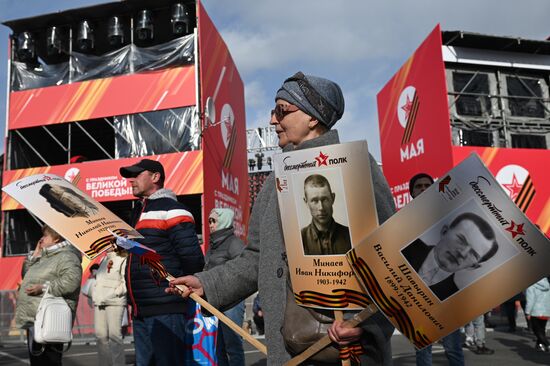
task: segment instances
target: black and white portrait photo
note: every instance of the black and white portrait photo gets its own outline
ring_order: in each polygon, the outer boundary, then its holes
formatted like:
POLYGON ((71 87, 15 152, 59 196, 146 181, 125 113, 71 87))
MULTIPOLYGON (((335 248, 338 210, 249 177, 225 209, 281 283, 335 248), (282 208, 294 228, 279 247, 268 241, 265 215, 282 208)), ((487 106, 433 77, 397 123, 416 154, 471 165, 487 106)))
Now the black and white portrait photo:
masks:
POLYGON ((308 174, 303 177, 302 189, 297 189, 301 194, 301 203, 297 201, 300 221, 302 243, 305 255, 342 255, 351 249, 351 242, 342 179, 338 174, 340 170, 324 170, 322 174, 308 174))
POLYGON ((492 222, 478 205, 474 201, 470 200, 452 212, 403 249, 401 253, 411 266, 441 302, 454 294, 504 263, 518 253, 516 248, 492 226, 492 222))
POLYGON ((39 191, 39 194, 45 198, 52 208, 68 217, 82 217, 87 218, 99 212, 99 209, 92 203, 72 189, 67 187, 51 183, 47 183, 42 186, 39 191))

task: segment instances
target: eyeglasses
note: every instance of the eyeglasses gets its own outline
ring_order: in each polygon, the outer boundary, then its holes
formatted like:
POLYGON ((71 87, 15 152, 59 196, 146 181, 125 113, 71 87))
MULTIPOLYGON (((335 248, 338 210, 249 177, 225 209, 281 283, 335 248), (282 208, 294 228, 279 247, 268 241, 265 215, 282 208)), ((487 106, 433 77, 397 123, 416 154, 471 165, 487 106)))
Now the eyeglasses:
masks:
POLYGON ((271 115, 275 115, 276 120, 279 122, 283 120, 285 116, 291 113, 295 112, 299 110, 299 108, 293 105, 288 105, 276 104, 275 108, 271 111, 271 115))
POLYGON ((214 224, 218 221, 217 220, 213 218, 209 218, 208 221, 209 224, 214 224))
POLYGON ((305 76, 302 72, 297 72, 296 74, 286 79, 284 82, 293 81, 297 82, 300 89, 303 93, 308 102, 313 106, 323 119, 325 121, 329 123, 335 119, 337 119, 337 113, 331 105, 310 85, 305 76))

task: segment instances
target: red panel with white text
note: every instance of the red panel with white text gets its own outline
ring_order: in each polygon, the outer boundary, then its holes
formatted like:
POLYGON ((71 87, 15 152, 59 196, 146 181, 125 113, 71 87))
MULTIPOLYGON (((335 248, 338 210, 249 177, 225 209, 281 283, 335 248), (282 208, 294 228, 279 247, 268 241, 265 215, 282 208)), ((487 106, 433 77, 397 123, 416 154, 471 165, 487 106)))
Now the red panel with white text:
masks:
POLYGON ((383 170, 392 191, 397 207, 400 208, 410 201, 408 183, 411 177, 420 172, 424 172, 436 177, 452 168, 452 156, 445 72, 441 49, 441 33, 439 24, 379 93, 377 97, 383 170))
MULTIPOLYGON (((233 60, 225 44, 200 2, 198 8, 200 63, 201 110, 206 114, 203 123, 204 181, 204 218, 203 222, 207 222, 207 216, 212 208, 219 207, 231 207, 235 212, 234 226, 236 235, 244 238, 247 233, 247 229, 249 213, 247 161, 246 150, 246 133, 244 95, 244 86, 233 60)), ((206 231, 204 236, 206 244, 209 235, 206 231)))
MULTIPOLYGON (((7 185, 12 182, 30 175, 49 173, 63 177, 98 201, 102 202, 134 199, 130 185, 126 179, 121 177, 119 171, 120 167, 134 165, 144 157, 123 159, 94 161, 68 165, 61 165, 4 171, 3 176, 3 184, 7 185)), ((165 184, 178 195, 202 194, 203 180, 202 151, 185 152, 146 157, 160 161, 163 165, 167 174, 165 184), (187 173, 182 176, 182 171, 187 173)), ((12 198, 2 191, 2 211, 14 210, 22 207, 12 198)))

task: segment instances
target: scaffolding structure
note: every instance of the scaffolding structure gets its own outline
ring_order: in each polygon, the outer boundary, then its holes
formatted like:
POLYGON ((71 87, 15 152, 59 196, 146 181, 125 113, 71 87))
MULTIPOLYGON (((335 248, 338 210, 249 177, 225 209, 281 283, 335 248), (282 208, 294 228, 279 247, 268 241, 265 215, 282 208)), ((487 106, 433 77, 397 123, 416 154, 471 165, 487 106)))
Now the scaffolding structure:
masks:
MULTIPOLYGON (((245 236, 248 220, 248 189, 240 189, 247 181, 246 133, 244 107, 244 85, 227 47, 208 15, 201 1, 157 0, 135 0, 106 3, 4 22, 11 30, 8 58, 9 88, 7 98, 7 122, 3 186, 30 175, 49 173, 64 177, 127 222, 136 199, 129 184, 119 173, 119 167, 135 164, 144 157, 162 162, 166 172, 165 186, 172 190, 193 215, 197 232, 207 244, 209 232, 203 224, 212 207, 230 207, 236 211, 236 235, 245 236)), ((2 202, 2 227, 0 247, 0 269, 19 265, 41 236, 41 223, 11 198, 4 196, 2 202)), ((14 288, 17 276, 10 273, 0 280, 0 290, 14 288)))
POLYGON ((255 200, 265 181, 273 169, 273 155, 282 151, 278 144, 278 138, 274 126, 260 127, 252 129, 247 129, 247 142, 248 160, 249 182, 249 196, 251 209, 255 200))
POLYGON ((442 32, 443 44, 443 56, 445 64, 453 142, 454 146, 483 146, 490 147, 550 149, 550 46, 548 41, 524 40, 519 38, 491 36, 457 31, 442 32))

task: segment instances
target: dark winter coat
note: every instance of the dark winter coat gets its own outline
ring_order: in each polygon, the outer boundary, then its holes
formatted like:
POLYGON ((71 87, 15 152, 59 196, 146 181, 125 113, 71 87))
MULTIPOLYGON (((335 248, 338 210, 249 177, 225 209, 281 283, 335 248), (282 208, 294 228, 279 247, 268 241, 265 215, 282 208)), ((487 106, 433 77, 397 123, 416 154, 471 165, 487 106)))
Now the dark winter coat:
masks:
POLYGON ((205 258, 205 265, 204 270, 208 270, 225 263, 229 260, 239 256, 244 249, 244 243, 239 238, 235 236, 233 227, 219 230, 210 234, 210 245, 205 258))
MULTIPOLYGON (((192 274, 203 269, 204 263, 204 257, 198 241, 193 217, 183 204, 179 203, 176 196, 171 190, 161 189, 154 193, 137 206, 133 213, 135 227, 145 238, 138 241, 156 251, 161 257, 161 261, 168 273, 176 277, 192 274)), ((128 260, 126 270, 126 281, 128 289, 128 298, 133 310, 133 317, 144 317, 165 314, 184 313, 186 309, 185 303, 187 300, 177 296, 166 294, 164 290, 169 285, 165 279, 154 279, 148 265, 142 265, 138 256, 130 254, 128 260)))

